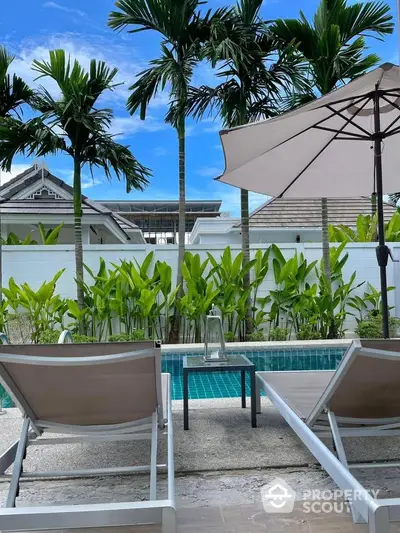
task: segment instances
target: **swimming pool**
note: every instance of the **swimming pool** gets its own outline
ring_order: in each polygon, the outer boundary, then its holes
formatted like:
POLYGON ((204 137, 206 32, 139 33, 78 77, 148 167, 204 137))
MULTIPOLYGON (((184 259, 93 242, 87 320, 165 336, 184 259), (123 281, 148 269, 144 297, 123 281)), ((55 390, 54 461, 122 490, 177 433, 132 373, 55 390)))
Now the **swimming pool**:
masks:
MULTIPOLYGON (((262 371, 297 370, 334 370, 342 359, 346 347, 293 348, 280 349, 265 349, 257 351, 239 350, 227 350, 231 354, 244 354, 255 364, 256 370, 262 371)), ((194 399, 211 399, 237 397, 241 397, 240 372, 214 373, 189 373, 189 398, 194 399)), ((176 353, 163 353, 162 360, 162 371, 171 373, 172 380, 172 399, 177 400, 183 399, 183 356, 197 355, 200 353, 192 351, 176 353)), ((3 401, 4 408, 12 406, 11 400, 7 395, 3 401)), ((247 381, 247 392, 250 396, 250 383, 247 381)))
MULTIPOLYGON (((230 354, 245 354, 255 365, 256 371, 308 370, 335 370, 344 355, 345 347, 266 349, 258 351, 252 351, 228 350, 230 354)), ((220 373, 216 372, 208 373, 196 373, 189 373, 189 399, 211 399, 237 397, 241 396, 240 372, 220 373)), ((172 381, 172 399, 177 400, 183 399, 183 356, 198 355, 200 352, 184 352, 182 353, 164 353, 162 359, 162 371, 171 373, 172 381)), ((250 387, 249 376, 246 375, 247 394, 250 395, 250 387)))

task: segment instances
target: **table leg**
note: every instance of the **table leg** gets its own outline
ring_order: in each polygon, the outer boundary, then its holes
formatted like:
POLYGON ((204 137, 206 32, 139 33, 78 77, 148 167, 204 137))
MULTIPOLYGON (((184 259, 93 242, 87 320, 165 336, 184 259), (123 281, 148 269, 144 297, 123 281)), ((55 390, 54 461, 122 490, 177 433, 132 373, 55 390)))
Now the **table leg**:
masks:
POLYGON ((260 414, 261 412, 261 390, 260 383, 259 379, 256 379, 256 410, 257 414, 260 414))
POLYGON ((184 430, 188 430, 189 428, 189 418, 188 399, 189 401, 188 394, 188 373, 186 369, 183 369, 183 400, 184 422, 184 430))
POLYGON ((241 370, 241 386, 242 404, 242 408, 246 408, 246 372, 245 370, 241 370))
POLYGON ((257 428, 257 418, 256 414, 257 410, 256 389, 256 381, 255 370, 253 367, 250 371, 251 385, 251 424, 253 428, 257 428))

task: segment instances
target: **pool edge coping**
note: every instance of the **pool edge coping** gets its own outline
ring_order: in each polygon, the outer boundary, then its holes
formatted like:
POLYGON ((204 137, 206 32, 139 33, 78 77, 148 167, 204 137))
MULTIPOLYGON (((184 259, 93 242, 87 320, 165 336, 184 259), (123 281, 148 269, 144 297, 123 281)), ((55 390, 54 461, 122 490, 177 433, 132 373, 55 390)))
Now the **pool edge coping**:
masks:
MULTIPOLYGON (((311 340, 297 341, 299 340, 287 341, 239 342, 226 343, 227 350, 236 350, 251 351, 255 349, 259 351, 289 348, 319 348, 323 347, 336 348, 334 347, 341 348, 349 346, 353 339, 348 339, 311 340)), ((204 351, 204 343, 194 343, 192 344, 174 344, 162 345, 161 349, 163 353, 168 354, 166 353, 196 352, 200 352, 204 351)))

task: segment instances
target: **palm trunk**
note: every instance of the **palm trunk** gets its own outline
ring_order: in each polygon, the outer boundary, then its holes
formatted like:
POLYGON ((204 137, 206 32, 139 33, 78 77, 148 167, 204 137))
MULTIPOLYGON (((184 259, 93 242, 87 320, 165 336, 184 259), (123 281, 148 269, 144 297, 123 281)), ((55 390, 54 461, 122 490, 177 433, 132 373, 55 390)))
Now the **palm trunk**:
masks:
POLYGON ((329 234, 328 211, 328 205, 327 198, 322 198, 321 201, 322 227, 322 242, 323 254, 324 272, 327 279, 329 286, 331 282, 330 254, 329 241, 329 234))
MULTIPOLYGON (((186 161, 185 123, 185 119, 183 118, 180 123, 178 130, 179 156, 179 219, 178 240, 179 238, 178 251, 177 280, 177 284, 180 288, 177 295, 177 299, 180 299, 183 295, 183 288, 182 265, 184 259, 185 249, 186 225, 185 191, 186 161)), ((169 343, 178 343, 180 334, 180 319, 181 319, 178 307, 175 305, 174 313, 171 325, 169 339, 169 343)))
MULTIPOLYGON (((374 219, 376 215, 377 211, 377 196, 376 192, 374 192, 371 197, 371 202, 372 218, 374 219)), ((376 242, 378 240, 377 223, 376 225, 376 230, 373 232, 372 237, 372 241, 376 242)), ((374 222, 374 220, 373 219, 372 222, 372 226, 374 222)))
MULTIPOLYGON (((249 227, 249 210, 248 191, 241 189, 241 227, 242 241, 243 263, 243 268, 250 262, 250 250, 249 227)), ((245 338, 252 332, 253 326, 251 304, 251 298, 249 294, 246 308, 245 331, 245 338)), ((250 272, 247 272, 243 279, 243 288, 245 292, 250 288, 250 272)))
MULTIPOLYGON (((75 157, 74 162, 73 195, 74 207, 74 223, 75 245, 75 259, 77 288, 77 299, 80 309, 84 309, 84 295, 82 286, 83 278, 83 258, 82 235, 82 212, 81 181, 81 165, 79 159, 75 157)), ((83 323, 79 326, 83 334, 83 323)))

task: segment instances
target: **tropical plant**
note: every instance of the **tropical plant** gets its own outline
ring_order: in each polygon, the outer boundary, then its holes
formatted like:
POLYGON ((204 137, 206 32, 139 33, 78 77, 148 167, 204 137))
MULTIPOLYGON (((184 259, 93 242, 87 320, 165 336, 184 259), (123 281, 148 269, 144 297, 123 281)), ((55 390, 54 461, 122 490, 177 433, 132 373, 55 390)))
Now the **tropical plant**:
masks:
MULTIPOLYGON (((38 226, 41 239, 40 244, 45 245, 54 245, 58 244, 60 232, 64 225, 63 222, 54 228, 46 230, 43 224, 39 222, 38 226)), ((31 230, 28 234, 24 239, 20 239, 14 232, 10 232, 7 237, 7 239, 1 239, 1 244, 6 245, 37 245, 39 241, 32 239, 32 234, 34 230, 31 230)))
POLYGON ((220 288, 215 300, 215 305, 220 311, 223 324, 227 323, 228 331, 232 332, 235 338, 237 335, 243 341, 246 336, 246 330, 245 325, 248 309, 248 304, 251 294, 251 287, 245 288, 244 280, 257 261, 254 259, 244 265, 243 263, 244 255, 242 251, 233 259, 231 248, 227 246, 218 262, 208 251, 207 254, 212 268, 209 275, 214 279, 215 286, 220 288))
POLYGON ((353 316, 358 323, 365 323, 381 313, 381 293, 370 284, 362 295, 359 290, 363 283, 357 283, 355 271, 348 280, 344 280, 344 268, 349 256, 345 249, 346 242, 330 249, 332 280, 328 285, 323 269, 323 262, 309 261, 300 253, 285 259, 280 249, 274 244, 267 251, 258 253, 252 261, 244 267, 242 251, 235 256, 228 246, 218 260, 210 254, 204 261, 199 255, 186 252, 183 266, 184 288, 182 298, 177 298, 178 288, 173 289, 171 268, 166 262, 154 261, 154 252, 149 253, 142 261, 124 261, 108 266, 102 258, 96 272, 86 266, 88 282, 83 284, 85 308, 81 309, 75 299, 65 300, 56 294, 56 284, 63 271, 58 273, 52 281, 44 283, 35 291, 26 282, 19 285, 11 277, 8 288, 3 290, 5 297, 0 307, 0 329, 17 340, 28 342, 54 342, 66 325, 73 333, 76 342, 106 341, 129 341, 149 339, 167 340, 173 307, 179 304, 182 317, 183 342, 202 342, 206 317, 212 308, 221 315, 227 341, 244 340, 259 341, 266 337, 270 340, 286 340, 294 335, 299 339, 339 338, 344 335, 346 318, 353 316), (245 336, 246 303, 249 296, 243 281, 247 268, 251 271, 251 286, 255 329, 252 334, 245 336), (263 296, 258 298, 257 293, 268 269, 267 258, 272 267, 274 286, 263 296), (79 336, 79 325, 86 324, 85 337, 79 336))
MULTIPOLYGON (((9 72, 10 67, 16 57, 9 54, 7 50, 4 46, 0 46, 0 118, 16 116, 20 116, 22 111, 22 107, 25 103, 29 103, 33 95, 32 91, 22 78, 15 74, 11 76, 9 72)), ((1 290, 2 286, 2 225, 0 216, 0 303, 2 298, 1 290)), ((0 185, 1 183, 1 169, 0 171, 0 185)))
MULTIPOLYGON (((301 62, 292 45, 284 45, 269 33, 267 23, 259 16, 263 0, 240 0, 230 11, 224 25, 211 33, 211 38, 203 50, 203 56, 215 66, 219 61, 221 66, 216 75, 218 79, 223 81, 215 87, 204 86, 190 88, 188 112, 196 118, 200 118, 206 113, 211 113, 215 110, 222 121, 223 126, 229 128, 243 125, 261 118, 266 118, 276 115, 284 93, 292 90, 293 85, 299 90, 306 91, 308 86, 302 71, 301 62)), ((241 189, 241 228, 243 259, 244 266, 250 261, 249 214, 248 190, 241 189)), ((246 334, 250 334, 253 328, 251 306, 250 300, 247 305, 246 326, 246 334)), ((250 291, 250 278, 247 273, 244 278, 244 289, 250 291)))
MULTIPOLYGON (((367 282, 367 288, 362 297, 358 295, 351 296, 348 306, 353 309, 356 313, 352 312, 348 313, 353 315, 358 323, 365 320, 367 316, 369 316, 381 314, 382 310, 381 291, 373 287, 371 283, 367 282)), ((387 287, 388 292, 395 290, 394 286, 387 287)))
POLYGON ((269 292, 272 300, 269 316, 270 322, 273 328, 281 327, 288 328, 290 324, 297 332, 302 324, 307 321, 304 311, 306 305, 311 301, 316 292, 316 285, 311 286, 308 279, 317 264, 317 261, 309 263, 302 253, 298 256, 297 251, 294 256, 288 259, 284 257, 279 247, 274 244, 271 247, 273 257, 272 261, 274 278, 276 289, 269 292))
POLYGON ((262 330, 257 330, 247 336, 247 341, 252 342, 260 342, 265 341, 265 337, 262 330))
POLYGON ((18 154, 42 156, 48 154, 67 153, 73 160, 74 223, 75 233, 75 251, 78 305, 83 309, 84 299, 82 284, 83 280, 82 220, 82 194, 81 179, 83 166, 88 165, 92 172, 95 167, 102 168, 107 178, 111 178, 114 173, 118 179, 125 179, 128 192, 133 188, 141 190, 147 183, 149 171, 135 159, 128 147, 116 143, 108 130, 114 115, 110 109, 97 109, 96 104, 105 91, 113 89, 116 85, 114 81, 117 74, 117 69, 111 69, 102 61, 91 60, 88 72, 77 61, 71 62, 62 49, 49 52, 49 61, 33 61, 33 68, 38 74, 38 78, 47 77, 53 79, 56 83, 61 94, 56 99, 42 86, 30 101, 33 108, 41 114, 29 120, 25 123, 16 118, 8 118, 0 120, 0 162, 2 170, 10 170, 14 156, 18 154))
POLYGON ((290 338, 290 333, 289 329, 281 327, 274 327, 269 330, 268 339, 268 341, 280 342, 281 341, 286 341, 290 338))
POLYGON ((6 239, 2 238, 0 240, 2 245, 13 245, 11 246, 20 245, 37 245, 38 243, 37 241, 32 238, 32 232, 34 231, 30 231, 24 239, 20 239, 13 231, 8 234, 6 239))
MULTIPOLYGON (((38 340, 38 344, 57 344, 60 336, 61 332, 60 330, 44 330, 40 335, 38 340)), ((92 343, 97 342, 97 338, 73 333, 72 338, 73 343, 92 343)))
MULTIPOLYGON (((381 313, 374 313, 372 310, 367 316, 358 322, 356 327, 355 332, 360 338, 384 338, 382 324, 382 317, 381 313)), ((400 326, 400 319, 393 317, 389 317, 389 329, 390 337, 397 337, 397 333, 400 326)))
MULTIPOLYGON (((160 56, 150 62, 150 67, 138 75, 138 79, 130 88, 131 92, 127 105, 128 110, 132 115, 140 108, 140 119, 145 120, 148 105, 160 92, 168 88, 170 95, 170 107, 165 119, 176 129, 178 140, 179 162, 179 243, 177 282, 181 297, 183 288, 181 266, 184 260, 186 231, 185 214, 186 150, 185 118, 187 113, 188 88, 192 78, 194 69, 199 59, 201 43, 206 41, 212 21, 210 11, 202 16, 199 9, 203 1, 198 0, 122 0, 116 0, 115 5, 120 11, 111 12, 108 25, 115 30, 131 27, 130 32, 151 31, 157 32, 161 38, 160 56)), ((179 310, 176 306, 170 333, 170 342, 177 342, 179 337, 179 310)), ((225 10, 217 10, 214 16, 216 18, 223 14, 225 10)))
POLYGON ((110 336, 108 340, 110 342, 128 342, 141 341, 146 340, 146 335, 144 330, 134 330, 132 334, 120 333, 122 334, 114 335, 110 336))
POLYGON ((228 331, 224 333, 224 338, 226 342, 235 342, 236 338, 233 332, 229 331, 228 331))
POLYGON ((201 342, 205 324, 205 318, 209 313, 220 291, 214 280, 204 274, 209 262, 209 258, 201 262, 199 254, 192 254, 186 251, 182 268, 182 273, 185 286, 184 295, 179 299, 179 304, 181 314, 186 320, 184 324, 183 336, 184 342, 189 342, 193 339, 196 342, 201 342))
POLYGON ((29 103, 33 95, 33 92, 25 82, 15 73, 11 76, 9 72, 10 67, 16 56, 10 55, 5 46, 0 46, 0 117, 6 117, 21 114, 21 108, 25 103, 29 103))
MULTIPOLYGON (((326 94, 341 85, 365 73, 374 66, 378 64, 380 60, 376 54, 365 54, 368 49, 366 36, 378 38, 393 32, 394 25, 389 5, 383 2, 364 2, 347 3, 347 0, 321 0, 311 23, 301 10, 299 19, 280 19, 275 21, 270 30, 279 38, 289 44, 294 42, 299 52, 304 56, 309 66, 309 76, 312 85, 315 89, 315 97, 326 94)), ((321 208, 324 266, 326 278, 330 283, 329 260, 328 204, 326 199, 322 199, 321 208)))
POLYGON ((66 311, 66 302, 59 295, 55 294, 56 285, 58 280, 66 269, 61 269, 54 277, 51 281, 43 283, 36 292, 26 282, 19 285, 15 282, 14 278, 10 278, 8 288, 1 289, 6 299, 5 304, 16 313, 20 313, 26 315, 30 323, 31 329, 31 342, 36 343, 38 342, 42 333, 57 326, 63 328, 63 318, 66 311))
MULTIPOLYGON (((376 236, 378 223, 377 218, 377 214, 371 215, 367 215, 359 214, 356 221, 356 226, 354 229, 345 225, 329 226, 329 240, 332 242, 372 242, 376 240, 376 236)), ((400 212, 395 212, 389 221, 385 223, 385 238, 386 242, 400 242, 400 212)))

